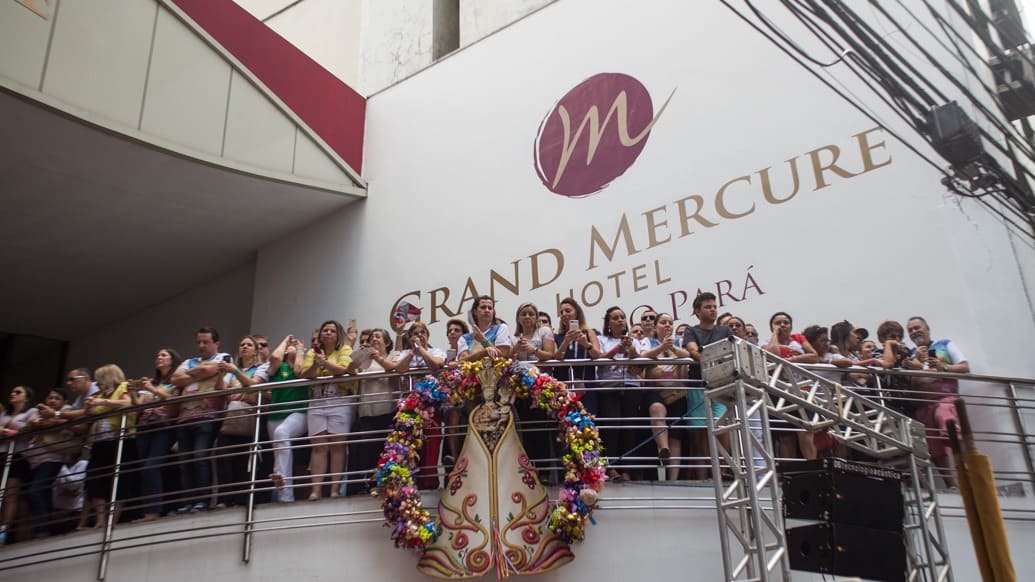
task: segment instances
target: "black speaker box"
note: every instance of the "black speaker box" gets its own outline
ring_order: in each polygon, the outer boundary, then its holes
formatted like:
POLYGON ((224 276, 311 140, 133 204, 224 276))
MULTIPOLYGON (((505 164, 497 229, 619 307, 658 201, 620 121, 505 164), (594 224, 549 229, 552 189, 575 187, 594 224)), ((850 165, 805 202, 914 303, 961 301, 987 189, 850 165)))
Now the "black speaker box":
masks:
POLYGON ((822 461, 781 465, 781 480, 782 498, 785 518, 829 521, 838 523, 900 532, 903 528, 904 508, 900 474, 896 471, 877 466, 835 459, 823 459, 822 461))
POLYGON ((905 582, 907 569, 905 543, 901 533, 847 525, 824 523, 787 529, 787 545, 791 569, 845 576, 856 576, 868 579, 890 582, 905 582))
POLYGON ((963 165, 980 157, 984 150, 978 128, 956 101, 948 103, 932 108, 927 115, 927 129, 933 147, 948 161, 954 165, 963 165))

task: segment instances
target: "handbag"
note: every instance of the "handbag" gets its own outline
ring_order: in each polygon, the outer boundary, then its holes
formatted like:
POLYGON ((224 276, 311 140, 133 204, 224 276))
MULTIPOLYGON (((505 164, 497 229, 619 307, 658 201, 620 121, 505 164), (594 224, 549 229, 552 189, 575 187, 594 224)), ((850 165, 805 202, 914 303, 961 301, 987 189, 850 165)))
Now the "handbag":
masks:
POLYGON ((256 417, 256 406, 240 400, 233 400, 228 404, 224 419, 220 430, 220 434, 231 436, 253 436, 254 432, 256 417))

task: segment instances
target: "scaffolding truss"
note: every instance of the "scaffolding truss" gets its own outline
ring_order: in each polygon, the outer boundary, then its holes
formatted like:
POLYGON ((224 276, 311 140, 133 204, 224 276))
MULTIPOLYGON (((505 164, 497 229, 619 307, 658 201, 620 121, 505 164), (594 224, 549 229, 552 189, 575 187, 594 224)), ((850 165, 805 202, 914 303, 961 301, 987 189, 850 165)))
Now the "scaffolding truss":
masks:
POLYGON ((933 471, 922 424, 882 405, 878 394, 872 399, 799 367, 746 341, 735 338, 705 346, 700 360, 706 389, 709 434, 722 554, 727 581, 754 581, 791 580, 774 448, 770 430, 770 418, 777 418, 805 431, 829 431, 839 443, 873 457, 880 464, 902 471, 906 512, 904 528, 909 581, 952 581, 952 573, 934 485, 933 471), (727 407, 721 417, 713 414, 712 401, 727 407))

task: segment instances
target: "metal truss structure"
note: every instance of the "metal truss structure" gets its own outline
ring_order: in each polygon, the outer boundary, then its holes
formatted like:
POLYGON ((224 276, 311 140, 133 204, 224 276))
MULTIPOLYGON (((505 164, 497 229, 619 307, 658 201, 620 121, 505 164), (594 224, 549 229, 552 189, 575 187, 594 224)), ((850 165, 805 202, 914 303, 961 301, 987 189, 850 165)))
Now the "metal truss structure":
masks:
POLYGON ((876 458, 879 464, 902 471, 906 512, 905 532, 909 581, 952 581, 952 573, 934 485, 934 476, 922 424, 882 405, 878 399, 867 397, 796 366, 746 341, 734 338, 704 347, 700 364, 706 387, 709 434, 721 543, 726 581, 751 581, 790 580, 790 572, 770 418, 778 418, 806 431, 828 431, 842 444, 876 458), (712 413, 711 401, 726 405, 726 412, 718 418, 712 413), (733 476, 724 483, 720 477, 725 467, 733 476))

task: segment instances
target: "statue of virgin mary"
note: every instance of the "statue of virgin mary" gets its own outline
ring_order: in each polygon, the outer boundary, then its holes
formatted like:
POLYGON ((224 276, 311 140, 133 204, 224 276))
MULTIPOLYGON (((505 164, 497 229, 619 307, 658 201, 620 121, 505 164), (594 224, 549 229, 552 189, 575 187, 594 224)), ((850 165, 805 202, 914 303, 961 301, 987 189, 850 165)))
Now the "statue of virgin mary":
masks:
POLYGON ((548 528, 550 506, 547 490, 542 484, 516 433, 512 389, 497 387, 499 371, 489 364, 479 373, 484 401, 471 411, 466 439, 454 468, 449 475, 438 505, 441 532, 435 540, 426 546, 417 566, 419 571, 434 577, 459 579, 483 576, 495 567, 498 577, 541 573, 561 567, 575 559, 568 544, 548 528))

